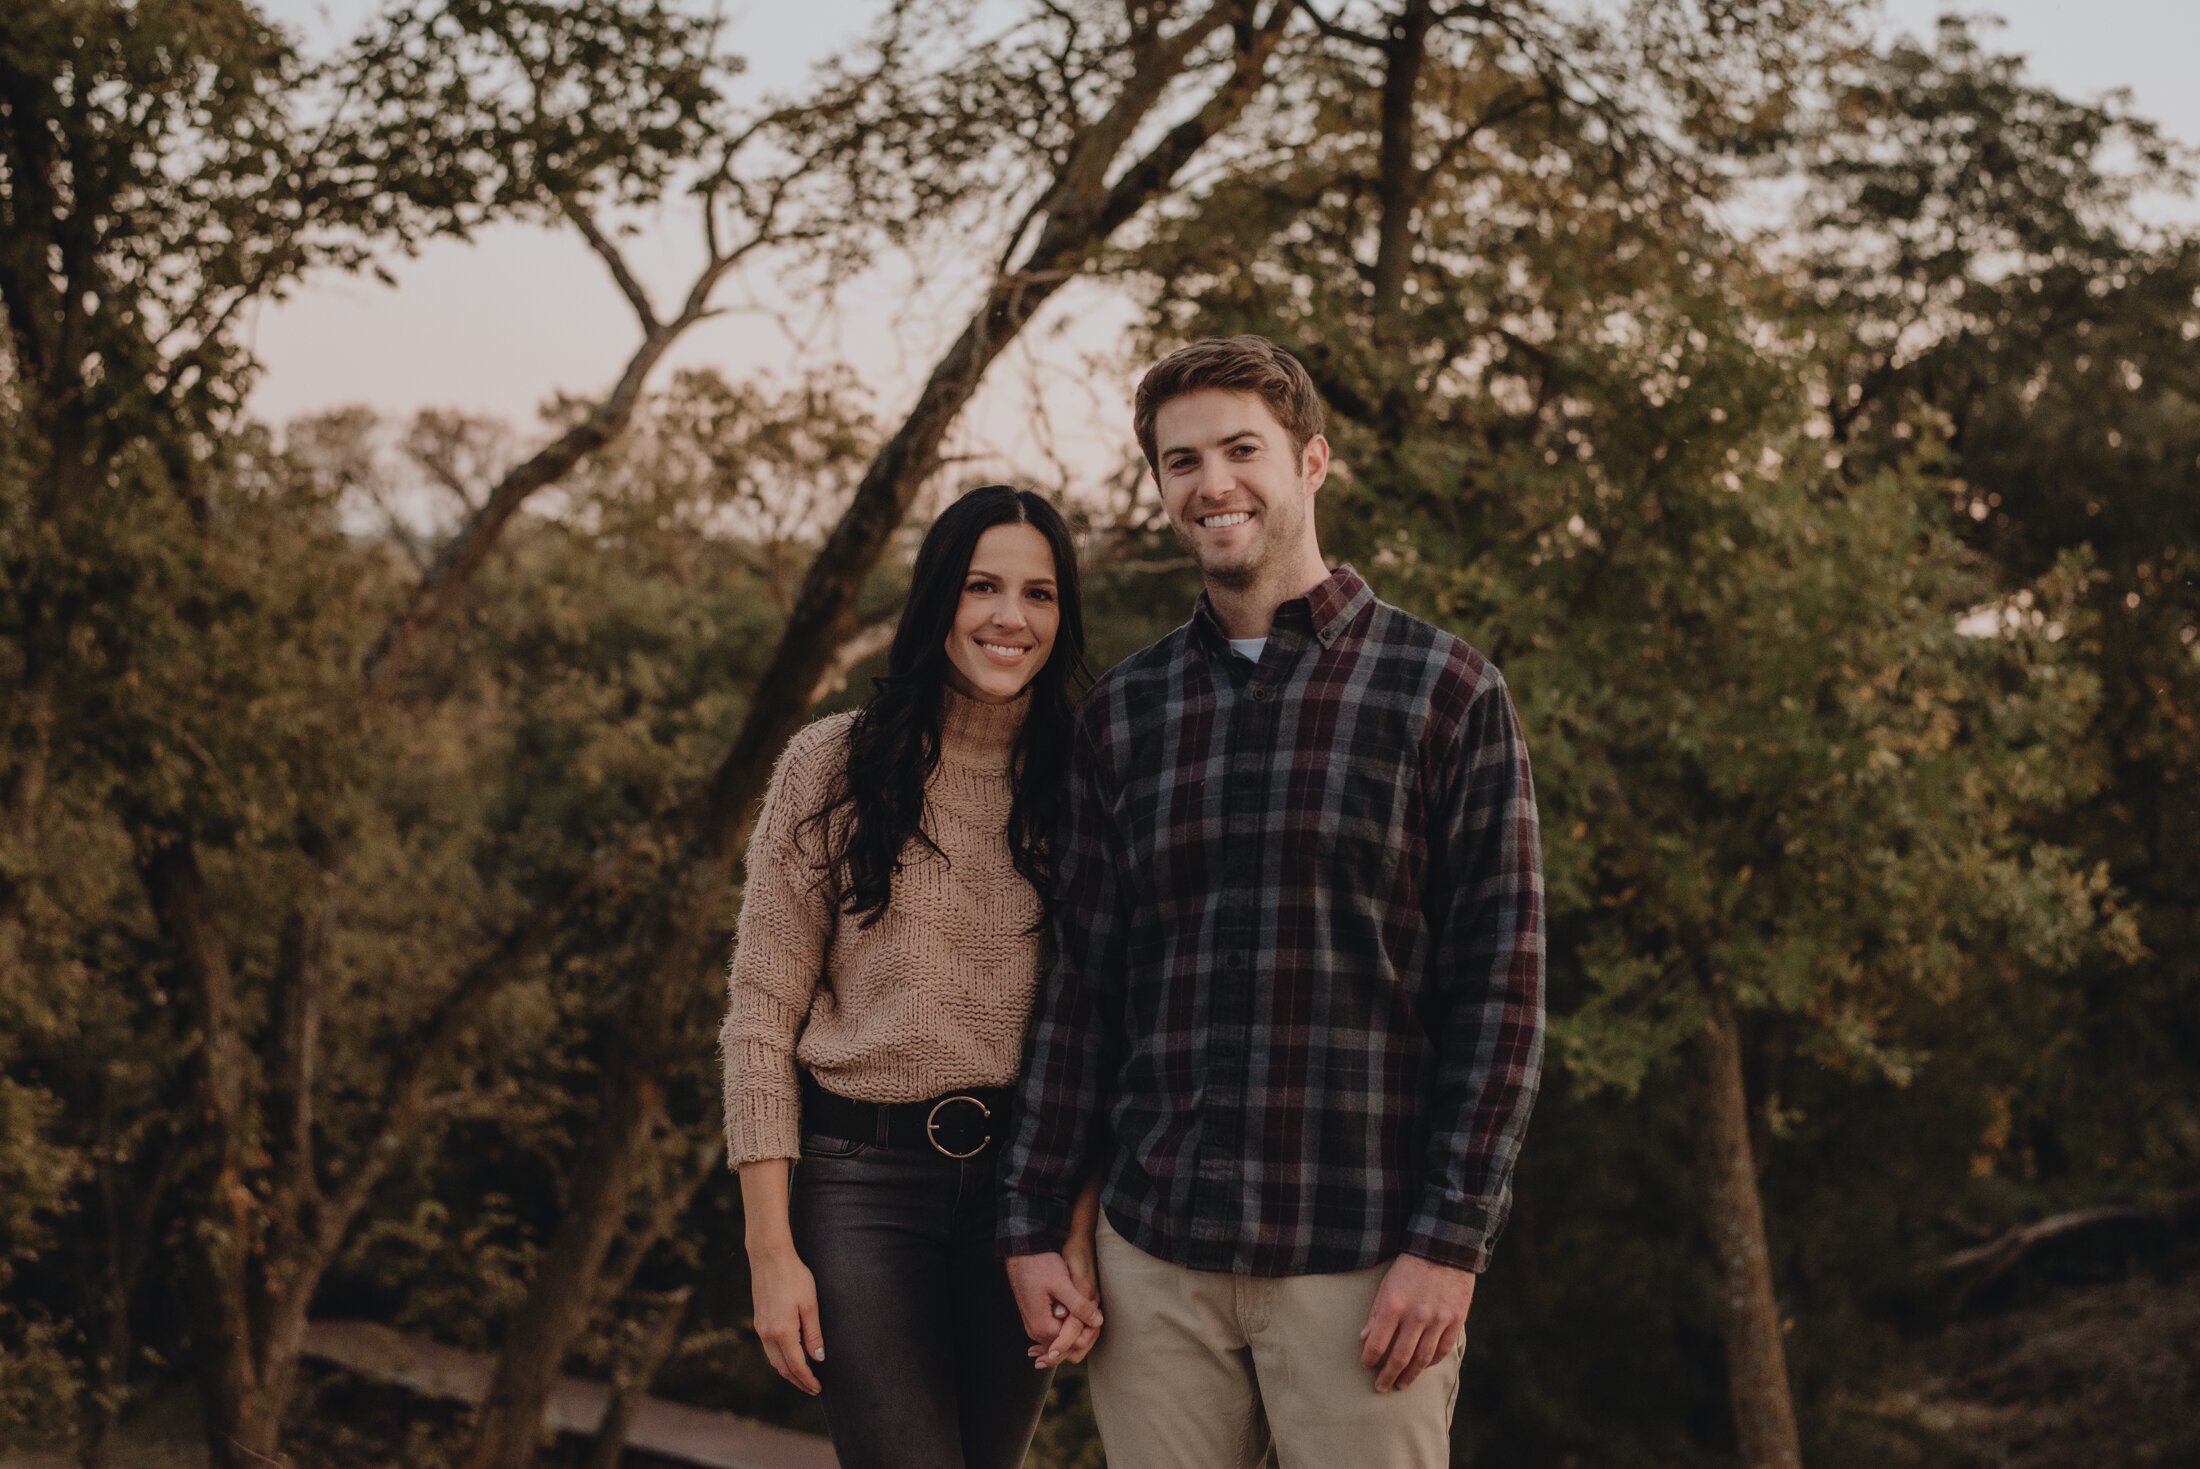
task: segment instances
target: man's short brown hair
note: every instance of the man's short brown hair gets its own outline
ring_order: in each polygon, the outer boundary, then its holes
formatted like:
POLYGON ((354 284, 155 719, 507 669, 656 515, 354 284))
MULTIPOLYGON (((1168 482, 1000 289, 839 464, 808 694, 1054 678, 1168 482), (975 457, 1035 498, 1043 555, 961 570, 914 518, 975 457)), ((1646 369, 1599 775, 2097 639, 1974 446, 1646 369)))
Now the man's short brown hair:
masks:
POLYGON ((1291 438, 1294 454, 1302 451, 1311 438, 1324 432, 1323 408, 1308 372, 1295 356, 1262 336, 1250 334, 1196 341, 1170 354, 1148 371, 1135 391, 1134 430, 1150 467, 1158 471, 1155 423, 1160 406, 1178 397, 1204 389, 1254 393, 1261 397, 1291 438))

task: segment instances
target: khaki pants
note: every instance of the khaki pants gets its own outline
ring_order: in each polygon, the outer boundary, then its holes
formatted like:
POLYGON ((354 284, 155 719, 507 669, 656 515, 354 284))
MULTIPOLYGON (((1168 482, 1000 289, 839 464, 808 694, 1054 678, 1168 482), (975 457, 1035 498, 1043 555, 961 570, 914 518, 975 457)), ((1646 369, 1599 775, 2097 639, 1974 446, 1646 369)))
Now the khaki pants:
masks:
POLYGON ((1274 1441, 1282 1469, 1439 1469, 1449 1464, 1449 1431, 1459 1389, 1463 1345, 1425 1371, 1411 1388, 1378 1395, 1373 1371, 1360 1365, 1360 1335, 1388 1264, 1347 1273, 1271 1279, 1192 1270, 1153 1258, 1124 1240, 1102 1216, 1096 1247, 1106 1324, 1088 1364, 1092 1403, 1110 1469, 1257 1469, 1274 1441))

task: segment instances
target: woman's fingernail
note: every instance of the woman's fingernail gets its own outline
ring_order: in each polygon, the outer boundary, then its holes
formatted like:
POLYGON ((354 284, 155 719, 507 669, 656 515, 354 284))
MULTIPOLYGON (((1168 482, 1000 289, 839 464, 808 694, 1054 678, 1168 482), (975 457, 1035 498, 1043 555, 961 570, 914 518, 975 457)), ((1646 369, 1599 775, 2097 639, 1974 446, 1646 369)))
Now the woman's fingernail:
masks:
POLYGON ((825 1360, 825 1352, 821 1345, 813 1349, 811 1354, 814 1360, 821 1362, 825 1360))

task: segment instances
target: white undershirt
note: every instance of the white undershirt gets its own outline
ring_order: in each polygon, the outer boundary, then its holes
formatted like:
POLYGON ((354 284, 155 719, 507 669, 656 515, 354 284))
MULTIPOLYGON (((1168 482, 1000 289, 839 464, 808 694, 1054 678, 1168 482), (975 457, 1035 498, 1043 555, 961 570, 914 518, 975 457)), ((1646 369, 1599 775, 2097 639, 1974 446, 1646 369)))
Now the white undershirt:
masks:
POLYGON ((1255 638, 1234 638, 1228 639, 1229 644, 1235 652, 1257 663, 1261 658, 1267 639, 1266 635, 1255 638))

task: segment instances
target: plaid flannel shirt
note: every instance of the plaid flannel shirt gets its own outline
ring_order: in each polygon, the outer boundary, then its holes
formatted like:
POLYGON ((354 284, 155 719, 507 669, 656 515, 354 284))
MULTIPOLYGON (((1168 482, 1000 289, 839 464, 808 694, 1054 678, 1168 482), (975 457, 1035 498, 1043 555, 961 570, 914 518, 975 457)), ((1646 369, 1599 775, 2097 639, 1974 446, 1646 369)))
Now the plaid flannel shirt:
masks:
POLYGON ((1538 1082, 1543 1041, 1543 908, 1538 832, 1528 758, 1498 669, 1461 641, 1380 601, 1348 566, 1280 610, 1258 663, 1234 654, 1203 596, 1191 622, 1115 668, 1084 701, 1072 764, 1070 812, 1059 850, 1054 954, 1038 996, 1003 1174, 998 1246, 1004 1255, 1060 1249, 1080 1182, 1092 1166, 1104 1168, 1103 1207, 1122 1236, 1150 1254, 1188 1267, 1268 1277, 1346 1271, 1406 1253, 1480 1271, 1510 1205, 1510 1177, 1538 1082))

